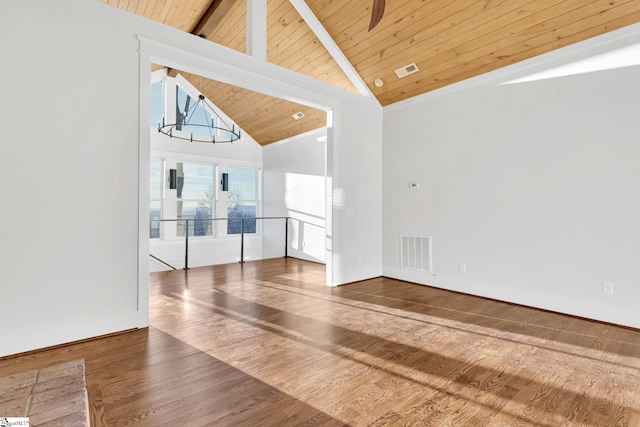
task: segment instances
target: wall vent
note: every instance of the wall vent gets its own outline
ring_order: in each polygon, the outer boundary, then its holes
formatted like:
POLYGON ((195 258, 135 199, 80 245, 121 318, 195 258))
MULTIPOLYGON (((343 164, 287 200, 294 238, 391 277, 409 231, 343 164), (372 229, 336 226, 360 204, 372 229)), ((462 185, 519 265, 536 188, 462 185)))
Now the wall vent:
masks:
POLYGON ((395 71, 396 75, 400 78, 402 78, 419 71, 418 66, 414 63, 407 65, 396 70, 395 71))
POLYGON ((418 270, 432 272, 432 237, 401 235, 400 243, 401 263, 401 267, 407 269, 418 270))

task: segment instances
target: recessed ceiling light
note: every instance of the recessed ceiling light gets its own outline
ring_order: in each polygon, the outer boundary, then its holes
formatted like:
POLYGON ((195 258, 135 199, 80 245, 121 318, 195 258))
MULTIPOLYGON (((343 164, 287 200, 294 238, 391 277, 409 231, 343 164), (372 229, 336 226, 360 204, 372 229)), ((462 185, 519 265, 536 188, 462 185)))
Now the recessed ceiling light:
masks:
POLYGON ((374 82, 375 86, 379 88, 383 86, 384 85, 384 81, 381 79, 376 79, 374 82))
POLYGON ((304 113, 300 112, 298 112, 292 115, 292 117, 296 120, 298 120, 305 117, 304 113))
POLYGON ((396 75, 400 78, 402 78, 419 71, 418 66, 414 63, 407 65, 396 70, 395 71, 396 75))

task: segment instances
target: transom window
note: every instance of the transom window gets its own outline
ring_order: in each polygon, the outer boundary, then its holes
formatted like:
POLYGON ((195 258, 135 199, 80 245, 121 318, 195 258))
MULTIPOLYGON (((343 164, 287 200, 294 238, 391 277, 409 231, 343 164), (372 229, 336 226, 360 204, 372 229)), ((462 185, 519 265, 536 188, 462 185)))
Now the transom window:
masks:
POLYGON ((215 135, 208 135, 206 129, 215 126, 214 119, 214 114, 210 111, 206 110, 202 103, 198 104, 194 110, 194 107, 197 101, 180 86, 176 84, 176 118, 175 123, 177 123, 176 130, 196 134, 205 135, 211 137, 215 135), (189 117, 185 116, 185 111, 189 111, 189 117))
POLYGON ((163 112, 163 81, 158 81, 151 84, 150 126, 157 128, 162 124, 163 112))

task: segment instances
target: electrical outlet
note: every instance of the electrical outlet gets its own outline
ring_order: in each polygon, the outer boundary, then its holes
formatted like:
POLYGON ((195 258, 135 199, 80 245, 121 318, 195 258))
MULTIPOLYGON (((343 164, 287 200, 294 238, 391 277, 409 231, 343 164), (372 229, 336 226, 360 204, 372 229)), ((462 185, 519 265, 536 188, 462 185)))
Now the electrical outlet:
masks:
POLYGON ((465 263, 461 263, 460 262, 459 267, 460 272, 466 273, 467 269, 467 267, 465 263))
POLYGON ((614 293, 613 283, 611 282, 603 282, 603 292, 604 294, 613 295, 614 293))

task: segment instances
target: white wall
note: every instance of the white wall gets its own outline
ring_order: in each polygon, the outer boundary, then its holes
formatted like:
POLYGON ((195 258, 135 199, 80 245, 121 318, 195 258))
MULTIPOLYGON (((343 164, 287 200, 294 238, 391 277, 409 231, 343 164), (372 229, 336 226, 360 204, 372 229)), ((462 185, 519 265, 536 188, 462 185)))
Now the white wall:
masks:
POLYGON ((0 323, 0 356, 144 324, 146 320, 138 310, 138 64, 137 41, 132 31, 123 31, 83 10, 50 1, 1 2, 0 13, 7 18, 0 27, 0 57, 4 58, 0 82, 0 179, 3 183, 0 190, 3 207, 0 211, 0 297, 3 319, 0 323), (25 21, 39 27, 37 32, 25 31, 25 21))
MULTIPOLYGON (((193 268, 221 264, 240 263, 241 251, 240 235, 224 237, 189 237, 189 252, 188 267, 193 268)), ((156 240, 150 241, 150 253, 177 269, 183 269, 185 265, 185 238, 165 241, 156 240)), ((244 262, 262 259, 262 236, 246 234, 244 244, 244 262)), ((150 272, 167 271, 172 269, 155 259, 149 258, 149 265, 150 272)))
POLYGON ((382 109, 373 102, 356 106, 342 103, 336 110, 334 127, 330 128, 327 149, 327 167, 331 182, 332 216, 326 220, 332 225, 326 227, 334 233, 328 236, 328 248, 331 252, 331 284, 336 285, 382 276, 382 243, 380 233, 382 226, 382 109), (338 142, 332 145, 332 131, 338 142))
POLYGON ((327 203, 336 221, 329 223, 333 274, 328 275, 333 284, 381 274, 381 130, 382 110, 377 103, 332 86, 224 48, 179 31, 121 11, 98 2, 79 0, 29 0, 20 2, 1 2, 1 14, 12 17, 0 26, 0 57, 5 58, 0 85, 0 178, 3 183, 0 194, 6 205, 0 212, 0 299, 3 305, 3 320, 0 324, 1 356, 145 325, 148 321, 148 224, 148 157, 149 153, 148 110, 138 108, 149 96, 149 78, 146 72, 153 61, 254 90, 335 111, 338 118, 328 140, 330 189, 345 196, 336 203, 327 203), (38 32, 24 32, 24 21, 38 28, 38 32))
MULTIPOLYGON (((630 326, 640 327, 640 275, 637 266, 640 255, 640 130, 638 126, 640 89, 639 66, 523 83, 497 86, 498 82, 508 80, 504 71, 485 81, 387 109, 384 116, 383 174, 384 228, 384 275, 630 326), (433 236, 434 275, 400 268, 399 238, 401 234, 433 236), (614 282, 615 295, 603 295, 603 281, 614 282), (409 182, 420 182, 420 189, 409 189, 409 182), (467 273, 460 272, 460 263, 466 264, 467 273)), ((564 58, 565 51, 539 59, 555 66, 602 50, 602 46, 586 47, 564 58)), ((514 69, 514 76, 523 75, 533 62, 514 69)))
MULTIPOLYGON (((325 239, 326 235, 325 226, 326 207, 325 198, 325 171, 326 129, 321 129, 263 147, 264 171, 263 177, 264 193, 264 216, 290 216, 288 239, 288 255, 317 262, 325 262, 325 239)), ((280 221, 270 220, 265 226, 263 249, 264 256, 270 258, 284 255, 284 226, 280 221)))

